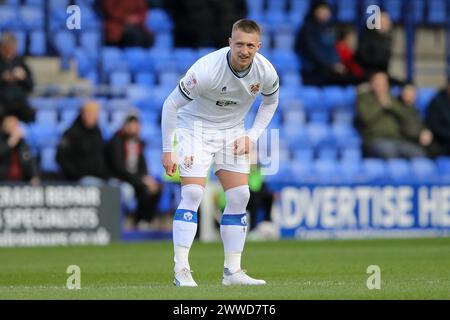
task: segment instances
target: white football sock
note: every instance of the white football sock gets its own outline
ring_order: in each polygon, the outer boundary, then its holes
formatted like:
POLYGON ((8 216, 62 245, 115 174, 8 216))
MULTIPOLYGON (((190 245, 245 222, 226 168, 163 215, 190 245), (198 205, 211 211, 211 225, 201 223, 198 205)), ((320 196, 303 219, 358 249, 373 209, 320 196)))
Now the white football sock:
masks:
POLYGON ((241 254, 243 250, 245 242, 247 228, 246 209, 250 194, 248 185, 243 185, 238 187, 232 188, 226 191, 226 206, 222 217, 220 229, 221 236, 223 243, 225 256, 224 267, 229 269, 232 274, 241 268, 241 254))
POLYGON ((188 259, 189 250, 192 245, 197 229, 197 211, 201 201, 204 187, 194 184, 190 184, 182 187, 181 194, 181 201, 175 213, 173 223, 173 233, 175 272, 177 272, 184 268, 190 269, 188 259))

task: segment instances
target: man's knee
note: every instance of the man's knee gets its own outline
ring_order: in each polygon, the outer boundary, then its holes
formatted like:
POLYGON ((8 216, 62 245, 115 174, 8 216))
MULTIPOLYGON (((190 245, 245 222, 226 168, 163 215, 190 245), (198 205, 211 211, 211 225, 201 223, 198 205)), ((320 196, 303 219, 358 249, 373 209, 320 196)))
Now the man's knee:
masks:
POLYGON ((247 185, 244 185, 229 189, 226 192, 226 204, 228 208, 227 212, 231 212, 240 213, 245 210, 246 207, 250 198, 250 193, 249 186, 247 185))
POLYGON ((202 199, 204 188, 203 186, 195 184, 187 184, 189 185, 184 185, 181 190, 181 203, 188 207, 186 209, 194 208, 198 208, 202 199))

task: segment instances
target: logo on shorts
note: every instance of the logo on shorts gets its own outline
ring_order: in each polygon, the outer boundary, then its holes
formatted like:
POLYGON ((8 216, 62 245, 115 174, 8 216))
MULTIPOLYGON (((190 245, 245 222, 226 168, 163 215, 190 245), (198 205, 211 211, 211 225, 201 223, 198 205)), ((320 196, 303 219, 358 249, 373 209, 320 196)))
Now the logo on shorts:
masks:
POLYGON ((225 86, 223 87, 222 87, 221 91, 224 92, 228 91, 227 90, 227 87, 225 86))
POLYGON ((250 91, 252 95, 254 95, 258 93, 260 89, 260 83, 255 83, 257 84, 251 84, 250 87, 250 91))
POLYGON ((245 214, 241 219, 241 224, 246 225, 247 225, 247 218, 245 214))
POLYGON ((183 218, 184 216, 184 220, 189 221, 191 221, 193 217, 192 213, 190 212, 185 212, 183 218))
POLYGON ((183 165, 186 168, 192 168, 193 163, 194 159, 193 156, 187 156, 184 158, 183 165))

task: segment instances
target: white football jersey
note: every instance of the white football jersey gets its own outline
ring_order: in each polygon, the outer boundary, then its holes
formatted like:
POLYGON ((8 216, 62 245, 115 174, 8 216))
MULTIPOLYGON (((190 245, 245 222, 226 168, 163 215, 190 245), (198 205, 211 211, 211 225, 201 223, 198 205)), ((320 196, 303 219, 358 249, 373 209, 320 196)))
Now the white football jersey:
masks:
POLYGON ((183 96, 191 102, 177 110, 177 127, 181 128, 192 129, 195 121, 201 121, 203 128, 228 129, 243 125, 244 119, 258 94, 273 95, 279 88, 279 79, 275 69, 269 61, 259 53, 256 54, 249 69, 243 74, 239 75, 231 68, 229 55, 230 47, 225 47, 202 57, 195 62, 180 81, 178 87, 183 96))

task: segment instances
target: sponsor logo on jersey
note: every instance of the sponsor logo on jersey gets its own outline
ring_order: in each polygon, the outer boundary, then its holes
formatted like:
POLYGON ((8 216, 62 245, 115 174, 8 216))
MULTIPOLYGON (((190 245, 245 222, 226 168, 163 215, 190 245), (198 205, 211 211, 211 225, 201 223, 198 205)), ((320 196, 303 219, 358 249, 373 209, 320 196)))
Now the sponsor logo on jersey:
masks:
POLYGON ((254 95, 258 93, 260 89, 260 83, 255 83, 257 84, 251 84, 250 87, 250 91, 252 95, 254 95))
POLYGON ((216 105, 222 107, 228 106, 231 105, 235 105, 238 103, 234 101, 218 100, 220 101, 216 101, 216 105))

